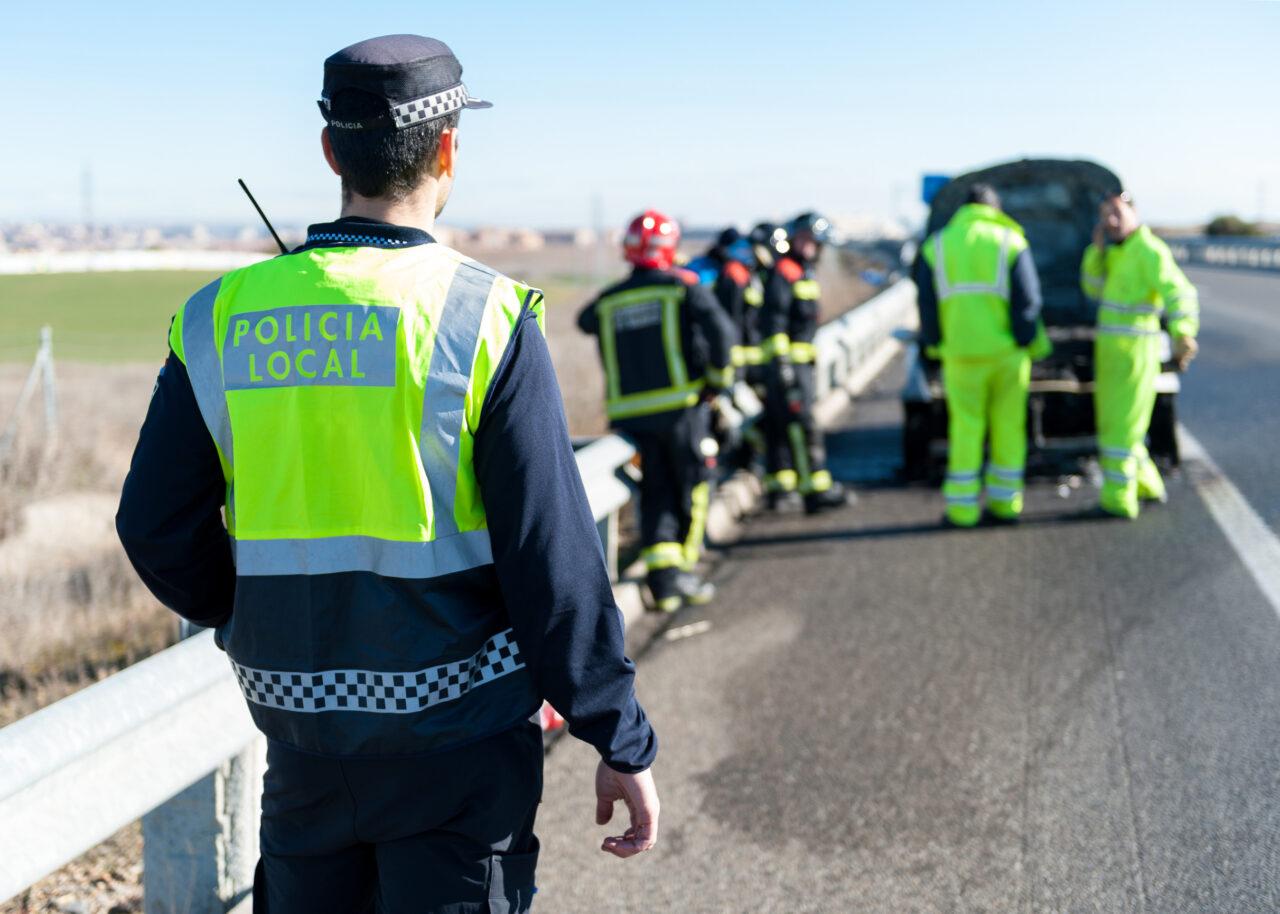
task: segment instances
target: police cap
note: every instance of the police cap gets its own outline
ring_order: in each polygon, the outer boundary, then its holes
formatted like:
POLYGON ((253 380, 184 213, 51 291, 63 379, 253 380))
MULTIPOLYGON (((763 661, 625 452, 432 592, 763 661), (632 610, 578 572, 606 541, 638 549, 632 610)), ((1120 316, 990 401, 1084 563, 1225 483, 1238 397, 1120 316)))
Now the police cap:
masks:
POLYGON ((462 66, 448 46, 436 39, 416 35, 400 34, 367 39, 336 52, 325 61, 322 97, 317 104, 330 127, 339 129, 410 128, 461 110, 492 107, 490 102, 471 97, 462 82, 462 66), (350 92, 360 93, 377 101, 377 112, 370 114, 368 104, 355 106, 362 116, 348 117, 338 97, 350 92))

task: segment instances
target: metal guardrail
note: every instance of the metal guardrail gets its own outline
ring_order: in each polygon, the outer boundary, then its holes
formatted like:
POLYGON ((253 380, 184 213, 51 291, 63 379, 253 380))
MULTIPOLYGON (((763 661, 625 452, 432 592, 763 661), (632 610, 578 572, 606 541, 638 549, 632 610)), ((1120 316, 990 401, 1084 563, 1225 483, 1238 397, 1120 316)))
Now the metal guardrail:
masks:
MULTIPOLYGON (((138 818, 143 819, 146 914, 221 914, 246 905, 257 855, 257 822, 264 749, 227 662, 207 630, 0 730, 0 900, 11 897, 138 818)), ((825 395, 874 365, 874 359, 912 309, 914 294, 910 283, 901 282, 819 330, 818 394, 825 395)), ((611 434, 578 449, 576 459, 615 580, 617 559, 618 512, 633 496, 619 471, 634 458, 634 446, 611 434)))
POLYGON ((1207 237, 1201 237, 1165 239, 1176 259, 1183 264, 1280 271, 1280 237, 1260 238, 1238 237, 1207 237))

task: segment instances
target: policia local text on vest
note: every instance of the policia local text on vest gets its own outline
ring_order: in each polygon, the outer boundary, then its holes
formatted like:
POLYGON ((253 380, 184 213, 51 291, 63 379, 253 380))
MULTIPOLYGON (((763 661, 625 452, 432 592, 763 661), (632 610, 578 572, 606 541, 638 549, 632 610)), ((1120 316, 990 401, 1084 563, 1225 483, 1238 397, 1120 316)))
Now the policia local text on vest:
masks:
POLYGON ((920 342, 929 357, 940 357, 948 412, 948 467, 943 489, 948 524, 970 528, 981 520, 984 483, 987 509, 994 521, 1015 522, 1022 512, 1026 449, 1026 416, 1031 360, 1049 355, 1050 345, 1039 317, 1042 304, 1039 281, 1030 250, 1020 226, 1000 210, 995 190, 980 184, 971 191, 971 202, 961 207, 944 228, 925 240, 913 270, 920 310, 920 342), (984 470, 984 449, 989 439, 990 459, 984 470))
POLYGON ((344 218, 310 227, 306 243, 291 253, 228 274, 195 294, 172 322, 170 345, 123 491, 117 525, 126 552, 159 600, 198 625, 215 627, 269 750, 254 911, 350 914, 362 911, 405 912, 526 911, 533 895, 538 843, 533 830, 541 783, 542 740, 530 718, 547 698, 603 759, 596 781, 598 821, 623 797, 633 811, 630 831, 605 840, 604 849, 624 857, 648 848, 656 838, 656 797, 649 774, 657 742, 639 703, 598 535, 576 468, 559 392, 542 331, 543 296, 434 241, 429 231, 453 181, 458 111, 488 105, 467 95, 457 58, 438 40, 402 35, 361 41, 325 61, 325 153, 344 183, 344 218), (393 193, 389 165, 370 171, 369 145, 420 160, 415 185, 393 193))

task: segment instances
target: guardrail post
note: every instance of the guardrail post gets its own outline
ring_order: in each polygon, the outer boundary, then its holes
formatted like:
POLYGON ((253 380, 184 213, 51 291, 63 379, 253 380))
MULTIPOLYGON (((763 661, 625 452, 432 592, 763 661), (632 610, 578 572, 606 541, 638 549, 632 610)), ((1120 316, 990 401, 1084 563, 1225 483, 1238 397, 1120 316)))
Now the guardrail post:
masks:
POLYGON ((250 894, 258 853, 258 822, 265 746, 260 739, 250 747, 143 817, 144 914, 225 914, 250 894))
MULTIPOLYGON (((143 846, 144 914, 225 914, 250 894, 258 855, 258 825, 263 774, 265 770, 265 743, 260 737, 242 752, 226 760, 222 765, 142 818, 143 846)), ((184 640, 204 630, 179 618, 179 640, 184 640)))

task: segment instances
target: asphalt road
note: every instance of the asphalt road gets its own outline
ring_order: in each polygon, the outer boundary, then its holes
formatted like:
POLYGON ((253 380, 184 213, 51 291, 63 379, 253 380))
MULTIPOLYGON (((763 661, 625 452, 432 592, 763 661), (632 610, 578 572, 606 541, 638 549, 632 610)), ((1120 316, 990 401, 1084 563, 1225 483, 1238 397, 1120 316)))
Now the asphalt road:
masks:
MULTIPOLYGON (((596 850, 604 831, 592 823, 592 751, 566 738, 549 755, 539 829, 543 842, 538 909, 547 912, 1216 912, 1280 911, 1280 620, 1185 476, 1170 479, 1171 504, 1148 509, 1137 523, 1083 519, 1097 492, 1042 480, 1029 487, 1027 521, 1018 529, 941 530, 939 494, 889 483, 897 444, 899 366, 894 365, 858 404, 846 430, 830 437, 833 472, 862 483, 860 504, 817 520, 791 515, 756 518, 715 568, 721 596, 713 606, 673 619, 670 640, 660 637, 640 660, 641 697, 658 726, 662 747, 656 771, 664 805, 660 847, 625 863, 596 850)), ((1206 314, 1202 356, 1187 381, 1181 417, 1273 530, 1280 515, 1270 447, 1280 443, 1280 277, 1196 270, 1206 314)))

